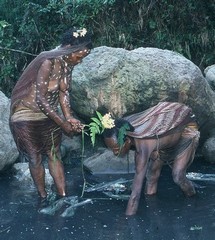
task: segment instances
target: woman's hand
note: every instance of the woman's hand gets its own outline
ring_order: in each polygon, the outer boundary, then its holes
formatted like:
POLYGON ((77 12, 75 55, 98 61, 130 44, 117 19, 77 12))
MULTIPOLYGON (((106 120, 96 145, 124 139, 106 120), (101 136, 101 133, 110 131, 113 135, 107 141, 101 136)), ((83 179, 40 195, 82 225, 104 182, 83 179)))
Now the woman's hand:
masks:
POLYGON ((74 118, 71 118, 66 120, 70 123, 73 130, 73 132, 78 132, 79 133, 83 130, 84 126, 79 120, 74 118))
POLYGON ((70 123, 71 122, 65 121, 60 125, 61 128, 67 136, 69 136, 73 135, 73 129, 70 123))

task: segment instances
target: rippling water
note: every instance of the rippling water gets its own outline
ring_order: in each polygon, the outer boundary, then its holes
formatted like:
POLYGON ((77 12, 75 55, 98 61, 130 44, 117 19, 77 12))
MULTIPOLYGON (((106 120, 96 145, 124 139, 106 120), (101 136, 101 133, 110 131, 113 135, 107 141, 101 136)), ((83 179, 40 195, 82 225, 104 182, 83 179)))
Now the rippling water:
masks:
MULTIPOLYGON (((0 203, 0 239, 12 240, 17 239, 29 239, 68 240, 66 239, 79 240, 129 240, 133 239, 138 240, 183 240, 187 239, 198 240, 215 240, 215 182, 211 181, 198 181, 197 183, 205 187, 198 190, 198 194, 194 197, 190 198, 186 198, 177 186, 172 181, 170 169, 165 167, 159 182, 158 195, 151 197, 142 196, 139 210, 136 216, 127 218, 124 214, 127 202, 126 200, 111 200, 106 196, 100 192, 96 192, 86 193, 83 200, 90 198, 94 202, 77 208, 73 217, 61 217, 62 209, 53 216, 42 214, 38 212, 38 198, 34 187, 30 184, 18 181, 14 176, 12 170, 0 175, 0 190, 1 194, 0 203)), ((66 172, 68 191, 70 195, 80 196, 82 191, 83 179, 80 169, 66 166, 66 172)), ((215 166, 202 162, 198 159, 188 171, 209 174, 215 174, 215 166)), ((105 181, 112 181, 121 177, 131 179, 132 175, 94 176, 85 174, 87 181, 94 183, 105 181)))

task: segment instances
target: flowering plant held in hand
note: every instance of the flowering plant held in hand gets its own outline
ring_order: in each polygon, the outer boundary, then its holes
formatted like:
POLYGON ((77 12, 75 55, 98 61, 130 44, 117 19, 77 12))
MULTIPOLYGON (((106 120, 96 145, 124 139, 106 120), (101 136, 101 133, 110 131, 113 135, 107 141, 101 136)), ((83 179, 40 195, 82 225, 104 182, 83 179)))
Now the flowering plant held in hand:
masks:
POLYGON ((103 116, 98 112, 96 110, 97 117, 99 118, 93 117, 91 118, 92 122, 88 125, 89 127, 91 140, 93 147, 95 144, 95 140, 96 134, 102 134, 105 129, 110 129, 114 127, 115 127, 114 120, 111 115, 112 114, 108 113, 103 116))

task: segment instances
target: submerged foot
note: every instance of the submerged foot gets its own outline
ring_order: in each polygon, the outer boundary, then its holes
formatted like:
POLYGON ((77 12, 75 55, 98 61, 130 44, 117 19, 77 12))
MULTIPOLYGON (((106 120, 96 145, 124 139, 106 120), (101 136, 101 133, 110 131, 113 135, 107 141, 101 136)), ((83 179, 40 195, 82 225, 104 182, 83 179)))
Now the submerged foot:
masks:
POLYGON ((205 188, 207 187, 193 182, 192 182, 194 187, 197 189, 200 189, 205 188))
POLYGON ((49 201, 47 197, 39 197, 38 202, 38 209, 41 209, 47 207, 49 205, 49 201))
POLYGON ((57 211, 61 209, 61 208, 64 204, 64 198, 62 198, 52 201, 48 202, 50 201, 47 201, 48 204, 42 208, 39 209, 39 213, 47 214, 48 215, 54 215, 57 211))
POLYGON ((92 201, 93 200, 89 199, 79 202, 77 196, 69 196, 65 197, 61 196, 56 196, 55 200, 51 202, 48 202, 48 205, 44 207, 39 209, 39 213, 45 214, 48 215, 55 215, 56 213, 60 214, 61 217, 70 217, 74 215, 75 213, 76 208, 92 202, 92 201))

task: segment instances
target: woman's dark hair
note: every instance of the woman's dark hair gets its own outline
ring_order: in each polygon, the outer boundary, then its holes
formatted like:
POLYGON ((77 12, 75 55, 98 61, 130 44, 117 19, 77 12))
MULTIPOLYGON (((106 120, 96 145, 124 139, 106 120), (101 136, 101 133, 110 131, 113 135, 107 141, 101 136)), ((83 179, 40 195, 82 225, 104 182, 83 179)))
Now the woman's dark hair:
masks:
POLYGON ((90 49, 92 48, 91 35, 89 32, 87 32, 85 28, 81 29, 80 29, 73 27, 67 31, 62 35, 61 44, 62 46, 69 45, 73 46, 74 45, 84 45, 85 42, 86 44, 85 46, 90 49))
POLYGON ((119 129, 124 125, 126 124, 128 127, 128 131, 129 131, 133 132, 134 130, 134 128, 128 121, 121 118, 117 119, 113 122, 115 123, 115 127, 111 129, 105 129, 103 133, 103 135, 105 138, 109 138, 113 136, 115 134, 118 139, 118 137, 119 129))
POLYGON ((110 138, 114 135, 116 135, 117 137, 118 133, 118 129, 115 127, 110 129, 105 129, 103 133, 103 137, 106 138, 110 138))
POLYGON ((134 127, 130 124, 131 123, 126 120, 122 118, 119 118, 115 120, 115 124, 116 128, 120 129, 124 124, 127 124, 129 128, 129 131, 133 132, 134 131, 134 127))

